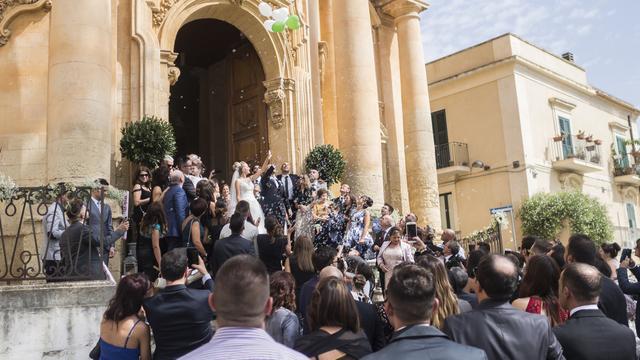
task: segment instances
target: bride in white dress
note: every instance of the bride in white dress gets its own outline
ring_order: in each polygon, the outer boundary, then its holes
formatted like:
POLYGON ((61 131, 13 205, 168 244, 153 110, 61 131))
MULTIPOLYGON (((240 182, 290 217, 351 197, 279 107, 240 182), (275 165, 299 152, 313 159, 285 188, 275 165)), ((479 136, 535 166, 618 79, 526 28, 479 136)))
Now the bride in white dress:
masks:
POLYGON ((250 168, 246 162, 235 162, 233 167, 234 171, 233 177, 231 181, 231 200, 229 206, 230 213, 234 212, 237 203, 242 200, 247 201, 250 206, 251 217, 258 229, 258 234, 266 234, 267 232, 264 226, 264 214, 260 204, 259 203, 254 194, 254 181, 265 171, 269 164, 271 157, 271 152, 269 151, 262 168, 254 174, 250 176, 250 168))

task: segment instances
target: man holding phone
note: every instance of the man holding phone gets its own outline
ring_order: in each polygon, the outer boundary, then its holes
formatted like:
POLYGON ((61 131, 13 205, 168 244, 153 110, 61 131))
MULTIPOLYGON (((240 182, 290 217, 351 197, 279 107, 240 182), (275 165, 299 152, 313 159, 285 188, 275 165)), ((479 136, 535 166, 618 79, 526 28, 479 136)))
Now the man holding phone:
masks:
MULTIPOLYGON (((617 270, 617 277, 619 286, 623 293, 627 295, 640 295, 640 283, 631 283, 628 278, 627 268, 629 269, 636 278, 640 280, 640 268, 634 261, 631 256, 632 249, 625 248, 622 252, 619 268, 617 270)), ((640 306, 636 306, 636 322, 635 321, 636 333, 640 333, 640 323, 637 319, 640 319, 640 306)), ((640 238, 636 242, 636 247, 634 248, 636 257, 640 257, 640 238)))

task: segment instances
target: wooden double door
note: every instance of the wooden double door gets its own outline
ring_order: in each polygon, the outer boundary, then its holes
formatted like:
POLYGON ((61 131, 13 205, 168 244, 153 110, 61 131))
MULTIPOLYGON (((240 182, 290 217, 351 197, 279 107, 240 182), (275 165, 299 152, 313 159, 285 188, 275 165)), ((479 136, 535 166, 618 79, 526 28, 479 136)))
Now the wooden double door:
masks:
POLYGON ((227 137, 230 141, 229 146, 229 164, 238 161, 244 161, 250 164, 261 164, 269 148, 267 125, 267 109, 264 100, 265 89, 264 85, 265 75, 258 55, 250 43, 246 42, 237 47, 229 54, 228 63, 228 116, 227 137))

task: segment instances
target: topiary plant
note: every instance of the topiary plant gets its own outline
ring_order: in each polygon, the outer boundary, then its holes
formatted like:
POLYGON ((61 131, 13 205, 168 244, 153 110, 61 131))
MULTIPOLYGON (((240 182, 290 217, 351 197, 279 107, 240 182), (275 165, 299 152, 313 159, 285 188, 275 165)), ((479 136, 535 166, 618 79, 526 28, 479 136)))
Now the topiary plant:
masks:
POLYGON ((612 224, 609 220, 606 207, 595 198, 586 195, 579 191, 548 193, 540 193, 524 201, 518 213, 522 223, 522 234, 534 235, 549 239, 555 238, 561 231, 566 219, 573 233, 579 233, 587 235, 598 244, 612 240, 613 236, 612 224))
POLYGON ((346 162, 341 152, 330 144, 317 146, 306 156, 304 164, 307 172, 313 169, 318 170, 321 178, 331 185, 340 181, 344 173, 346 165, 346 162))
POLYGON ((159 118, 152 116, 145 116, 142 120, 126 124, 121 130, 122 136, 120 143, 120 151, 125 158, 134 163, 154 168, 161 162, 166 155, 174 155, 176 150, 176 142, 173 128, 171 124, 159 118))

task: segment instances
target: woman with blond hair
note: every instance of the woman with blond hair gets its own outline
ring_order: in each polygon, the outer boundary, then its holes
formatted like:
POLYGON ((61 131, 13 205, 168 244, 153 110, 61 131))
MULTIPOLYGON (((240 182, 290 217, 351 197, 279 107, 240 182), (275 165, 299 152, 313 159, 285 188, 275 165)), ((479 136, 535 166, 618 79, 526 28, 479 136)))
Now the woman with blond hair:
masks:
MULTIPOLYGON (((460 310, 459 301, 454 292, 449 282, 447 271, 443 262, 431 255, 426 255, 418 258, 416 263, 430 271, 433 275, 436 291, 436 296, 439 304, 432 316, 432 325, 440 329, 443 327, 445 319, 449 316, 459 314, 460 310)), ((468 309, 464 310, 470 310, 470 306, 467 301, 468 309)))

